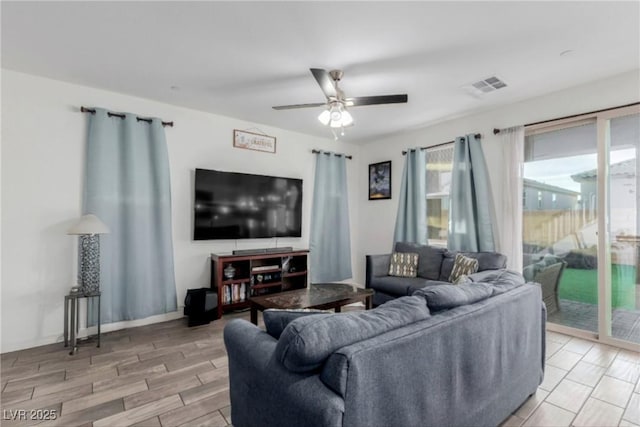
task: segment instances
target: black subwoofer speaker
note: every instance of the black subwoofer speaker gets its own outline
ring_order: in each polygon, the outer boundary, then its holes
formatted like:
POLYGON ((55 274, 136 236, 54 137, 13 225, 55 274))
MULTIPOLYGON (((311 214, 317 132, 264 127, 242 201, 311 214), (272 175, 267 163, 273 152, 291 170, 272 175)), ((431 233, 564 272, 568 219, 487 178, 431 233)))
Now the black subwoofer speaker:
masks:
POLYGON ((217 319, 217 294, 212 288, 201 288, 197 289, 188 289, 184 304, 184 315, 188 315, 188 327, 207 324, 216 319, 217 319))

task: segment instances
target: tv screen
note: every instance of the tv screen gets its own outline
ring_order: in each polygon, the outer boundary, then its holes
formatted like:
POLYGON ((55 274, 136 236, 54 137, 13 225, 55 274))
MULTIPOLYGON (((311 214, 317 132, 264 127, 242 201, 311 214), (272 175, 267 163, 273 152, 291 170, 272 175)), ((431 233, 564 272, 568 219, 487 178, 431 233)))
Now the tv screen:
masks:
POLYGON ((279 237, 301 237, 302 201, 302 179, 297 179, 199 169, 195 170, 194 234, 194 240, 229 239, 245 239, 279 237))

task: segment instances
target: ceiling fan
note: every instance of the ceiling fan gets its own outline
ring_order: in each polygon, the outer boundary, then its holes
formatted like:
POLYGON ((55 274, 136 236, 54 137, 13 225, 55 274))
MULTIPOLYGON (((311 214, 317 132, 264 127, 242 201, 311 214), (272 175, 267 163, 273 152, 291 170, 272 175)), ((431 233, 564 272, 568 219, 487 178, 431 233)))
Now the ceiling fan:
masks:
POLYGON ((408 94, 403 94, 370 96, 350 98, 346 98, 343 91, 339 88, 338 84, 344 74, 342 70, 332 70, 328 72, 324 69, 312 68, 310 70, 326 97, 327 102, 317 103, 297 104, 271 107, 276 110, 282 110, 326 106, 326 108, 318 117, 319 121, 324 125, 330 127, 337 139, 334 129, 342 129, 342 135, 344 135, 344 128, 353 125, 353 119, 346 107, 350 107, 385 104, 406 103, 408 99, 408 94))

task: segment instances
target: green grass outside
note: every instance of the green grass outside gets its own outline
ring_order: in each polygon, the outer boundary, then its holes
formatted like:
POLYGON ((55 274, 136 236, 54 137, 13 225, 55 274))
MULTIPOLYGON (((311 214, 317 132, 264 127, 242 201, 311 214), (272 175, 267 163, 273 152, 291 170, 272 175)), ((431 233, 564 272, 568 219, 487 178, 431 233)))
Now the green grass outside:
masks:
MULTIPOLYGON (((561 279, 559 290, 559 298, 593 304, 596 304, 598 299, 597 278, 597 270, 575 269, 566 268, 561 279)), ((612 264, 612 307, 619 308, 635 309, 636 279, 636 270, 635 266, 612 264)))

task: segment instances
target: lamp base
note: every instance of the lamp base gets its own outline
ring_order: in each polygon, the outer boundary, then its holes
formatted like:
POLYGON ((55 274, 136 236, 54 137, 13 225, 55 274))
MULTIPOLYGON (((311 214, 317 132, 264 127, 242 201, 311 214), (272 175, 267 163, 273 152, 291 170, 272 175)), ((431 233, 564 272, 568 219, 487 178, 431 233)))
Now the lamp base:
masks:
POLYGON ((100 252, 99 235, 96 234, 92 235, 79 235, 79 258, 80 264, 79 268, 78 281, 82 295, 92 295, 100 293, 100 252))

